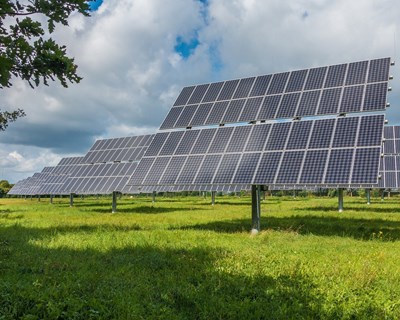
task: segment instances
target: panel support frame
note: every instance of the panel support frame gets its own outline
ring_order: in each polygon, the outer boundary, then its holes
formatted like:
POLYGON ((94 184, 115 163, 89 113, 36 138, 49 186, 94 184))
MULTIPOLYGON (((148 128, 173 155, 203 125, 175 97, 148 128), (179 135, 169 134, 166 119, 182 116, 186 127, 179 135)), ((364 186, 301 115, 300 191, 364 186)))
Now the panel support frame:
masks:
POLYGON ((338 188, 338 212, 341 213, 343 212, 343 188, 338 188))
POLYGON ((261 213, 260 196, 260 192, 261 186, 259 185, 253 185, 251 186, 252 204, 252 225, 251 234, 255 235, 259 233, 260 229, 260 219, 261 213))

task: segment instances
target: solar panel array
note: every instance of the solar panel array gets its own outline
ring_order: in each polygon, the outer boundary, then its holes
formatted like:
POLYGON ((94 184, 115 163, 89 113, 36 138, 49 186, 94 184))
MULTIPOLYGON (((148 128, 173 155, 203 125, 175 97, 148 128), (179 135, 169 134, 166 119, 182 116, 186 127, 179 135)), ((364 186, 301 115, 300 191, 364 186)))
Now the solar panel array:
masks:
POLYGON ((390 64, 390 58, 372 60, 274 74, 185 87, 181 92, 159 129, 167 129, 253 121, 347 113, 386 110, 386 93, 388 89, 388 75, 390 64))
POLYGON ((300 186, 308 187, 359 187, 378 183, 378 171, 384 121, 389 76, 390 58, 344 64, 194 86, 184 88, 171 109, 131 178, 127 186, 157 187, 172 186, 176 189, 207 188, 218 185, 266 185, 272 188, 300 186), (354 115, 340 118, 336 115, 369 111, 382 111, 377 115, 354 115), (233 126, 221 126, 226 123, 237 123, 233 126), (300 118, 305 116, 314 116, 310 120, 300 118), (170 130, 184 127, 188 130, 170 130), (219 123, 219 127, 209 127, 219 123))
POLYGON ((334 186, 369 183, 377 183, 377 176, 384 119, 384 115, 373 115, 371 116, 349 117, 292 122, 278 122, 271 124, 250 125, 231 127, 209 128, 184 131, 164 132, 157 134, 145 155, 132 176, 129 185, 226 185, 230 184, 241 185, 257 184, 262 185, 311 184, 321 184, 334 186), (192 140, 191 144, 186 142, 192 140))
POLYGON ((380 170, 379 188, 390 189, 398 189, 400 186, 400 126, 385 126, 384 133, 383 156, 380 163, 380 170))

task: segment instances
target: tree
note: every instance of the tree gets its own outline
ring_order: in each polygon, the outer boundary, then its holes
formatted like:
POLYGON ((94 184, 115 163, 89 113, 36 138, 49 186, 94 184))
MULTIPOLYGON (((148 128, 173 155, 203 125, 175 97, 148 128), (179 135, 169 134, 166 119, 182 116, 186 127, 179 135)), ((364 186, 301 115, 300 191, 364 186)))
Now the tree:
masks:
MULTIPOLYGON (((89 0, 32 0, 20 1, 0 0, 0 89, 11 87, 13 77, 26 80, 32 88, 36 87, 41 83, 48 85, 49 80, 53 81, 57 79, 64 87, 68 87, 68 83, 79 83, 82 78, 76 74, 77 68, 74 59, 67 56, 65 45, 59 45, 49 36, 55 29, 56 24, 68 25, 68 18, 74 11, 89 17, 89 0), (40 21, 44 16, 47 20, 47 26, 43 27, 40 21)), ((20 109, 10 112, 0 110, 0 131, 4 131, 9 123, 24 115, 24 111, 20 109)))
POLYGON ((13 185, 12 185, 6 180, 0 180, 0 197, 2 197, 9 192, 13 185))

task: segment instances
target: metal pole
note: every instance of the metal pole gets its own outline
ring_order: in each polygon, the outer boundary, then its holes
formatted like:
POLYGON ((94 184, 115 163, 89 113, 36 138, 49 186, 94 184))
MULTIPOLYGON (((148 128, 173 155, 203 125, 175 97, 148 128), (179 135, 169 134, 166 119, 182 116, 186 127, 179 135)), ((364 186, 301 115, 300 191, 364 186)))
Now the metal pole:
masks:
POLYGON ((74 198, 72 192, 70 195, 70 207, 73 207, 74 202, 74 198))
POLYGON ((39 194, 38 196, 38 202, 42 201, 41 200, 41 198, 39 194))
POLYGON ((343 212, 343 188, 338 188, 338 208, 339 206, 338 210, 340 213, 343 212))
POLYGON ((215 191, 211 191, 212 204, 214 207, 215 201, 215 194, 216 192, 215 191))
POLYGON ((258 185, 252 185, 252 191, 251 189, 252 195, 252 228, 251 233, 253 234, 257 234, 260 230, 260 186, 258 185))
POLYGON ((50 195, 50 204, 53 204, 53 195, 50 195))
POLYGON ((153 191, 152 196, 152 203, 155 203, 156 201, 156 191, 153 191))
POLYGON ((371 203, 370 196, 370 190, 368 187, 366 190, 367 204, 368 205, 372 204, 371 203))
POLYGON ((385 190, 383 189, 381 189, 381 201, 384 201, 384 194, 385 190))
POLYGON ((117 193, 115 190, 112 194, 112 213, 116 213, 117 207, 117 193))

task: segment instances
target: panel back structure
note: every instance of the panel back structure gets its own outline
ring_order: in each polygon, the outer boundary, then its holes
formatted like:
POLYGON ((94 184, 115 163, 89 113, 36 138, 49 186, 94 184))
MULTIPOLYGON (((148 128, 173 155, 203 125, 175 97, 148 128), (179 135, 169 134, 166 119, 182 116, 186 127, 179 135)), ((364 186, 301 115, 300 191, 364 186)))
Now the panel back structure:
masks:
POLYGON ((128 183, 127 186, 139 186, 145 189, 169 186, 174 189, 211 189, 216 186, 234 185, 238 186, 263 185, 271 187, 300 186, 305 188, 320 187, 361 187, 378 184, 378 172, 382 141, 389 76, 390 58, 378 59, 248 78, 188 87, 184 88, 171 109, 128 183))

